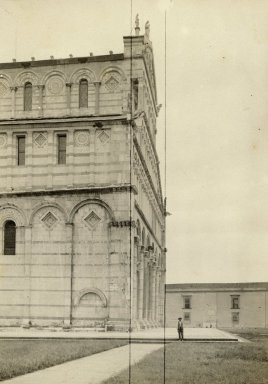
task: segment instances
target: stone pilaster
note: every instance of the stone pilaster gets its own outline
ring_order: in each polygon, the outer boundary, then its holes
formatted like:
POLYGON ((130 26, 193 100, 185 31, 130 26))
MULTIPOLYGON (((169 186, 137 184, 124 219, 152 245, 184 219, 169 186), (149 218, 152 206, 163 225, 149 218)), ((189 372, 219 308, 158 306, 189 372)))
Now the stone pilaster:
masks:
POLYGON ((16 117, 16 93, 18 89, 17 87, 10 87, 10 88, 12 95, 12 110, 11 117, 14 118, 16 117))
POLYGON ((32 160, 33 142, 33 133, 30 129, 27 134, 26 141, 26 145, 27 163, 27 174, 26 189, 28 190, 32 190, 32 160))
POLYGON ((73 302, 73 266, 74 268, 73 261, 73 223, 72 223, 67 222, 65 227, 66 229, 66 250, 67 258, 65 264, 66 271, 65 272, 65 276, 70 276, 69 280, 66 279, 65 287, 64 302, 65 307, 64 310, 64 325, 71 325, 72 318, 73 302))
POLYGON ((48 147, 47 166, 47 189, 52 189, 53 181, 53 176, 52 172, 53 166, 53 161, 55 157, 54 152, 54 135, 52 131, 50 131, 48 132, 48 136, 47 143, 48 147))
POLYGON ((99 98, 100 88, 101 82, 96 81, 95 83, 94 81, 95 91, 95 115, 98 115, 99 113, 99 98))
POLYGON ((37 87, 39 91, 39 117, 42 117, 43 115, 43 95, 44 85, 38 85, 37 87))
POLYGON ((71 114, 71 93, 72 83, 68 82, 70 83, 66 83, 66 102, 67 114, 71 114))
POLYGON ((6 181, 6 188, 9 192, 11 190, 12 186, 12 178, 13 160, 13 136, 11 131, 8 131, 7 134, 7 159, 6 170, 7 174, 6 181))
POLYGON ((24 260, 24 266, 25 270, 24 271, 26 282, 26 302, 25 309, 24 313, 25 323, 29 323, 31 319, 31 279, 32 251, 32 227, 31 225, 29 226, 25 226, 24 229, 24 238, 25 244, 24 251, 25 255, 24 260))
POLYGON ((74 187, 73 186, 74 179, 73 181, 74 175, 74 132, 72 129, 68 131, 67 139, 68 137, 68 142, 67 146, 68 150, 67 154, 68 158, 66 162, 68 165, 68 188, 74 187))

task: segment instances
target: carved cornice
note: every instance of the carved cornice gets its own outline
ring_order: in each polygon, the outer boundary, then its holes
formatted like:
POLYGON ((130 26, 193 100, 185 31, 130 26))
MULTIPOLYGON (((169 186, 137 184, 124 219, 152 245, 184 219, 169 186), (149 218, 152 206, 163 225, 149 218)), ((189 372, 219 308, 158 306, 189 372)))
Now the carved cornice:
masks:
POLYGON ((133 220, 125 220, 121 221, 113 221, 108 224, 112 227, 131 227, 135 228, 136 226, 135 221, 133 220))
POLYGON ((87 194, 100 195, 102 194, 113 193, 132 192, 137 194, 137 190, 135 186, 125 185, 119 185, 117 186, 95 187, 75 188, 75 187, 68 189, 59 189, 47 190, 25 191, 20 191, 6 192, 0 193, 0 197, 32 196, 38 196, 59 195, 63 195, 82 194, 86 193, 87 194))

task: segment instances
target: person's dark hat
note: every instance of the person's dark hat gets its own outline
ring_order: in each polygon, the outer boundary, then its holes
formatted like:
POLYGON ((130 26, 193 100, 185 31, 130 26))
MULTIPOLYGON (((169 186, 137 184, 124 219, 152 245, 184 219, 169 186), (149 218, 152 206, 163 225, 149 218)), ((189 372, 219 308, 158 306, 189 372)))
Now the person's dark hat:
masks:
POLYGON ((181 317, 177 318, 180 320, 183 318, 181 317))

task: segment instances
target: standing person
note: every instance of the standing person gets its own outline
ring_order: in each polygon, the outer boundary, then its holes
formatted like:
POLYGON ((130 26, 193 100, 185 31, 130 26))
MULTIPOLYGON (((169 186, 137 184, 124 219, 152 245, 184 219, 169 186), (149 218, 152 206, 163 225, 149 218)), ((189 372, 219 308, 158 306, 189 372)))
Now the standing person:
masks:
POLYGON ((177 328, 179 339, 180 340, 182 341, 183 339, 183 324, 182 319, 180 316, 178 319, 178 324, 177 328))

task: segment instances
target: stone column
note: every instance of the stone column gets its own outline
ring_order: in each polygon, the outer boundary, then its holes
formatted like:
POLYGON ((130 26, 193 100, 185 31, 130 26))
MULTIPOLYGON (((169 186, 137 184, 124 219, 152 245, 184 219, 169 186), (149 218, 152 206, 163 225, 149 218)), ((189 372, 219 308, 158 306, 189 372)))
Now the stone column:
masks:
POLYGON ((72 318, 73 304, 73 267, 74 269, 73 260, 73 223, 67 222, 65 227, 66 229, 66 252, 65 273, 65 277, 69 276, 69 280, 67 277, 64 286, 65 286, 64 303, 64 325, 69 326, 71 325, 72 318))
POLYGON ((139 273, 140 280, 139 287, 139 298, 138 311, 138 315, 139 319, 142 319, 143 317, 143 311, 144 293, 144 252, 144 248, 142 245, 140 248, 140 254, 139 273))
POLYGON ((11 190, 12 184, 12 179, 13 161, 13 142, 13 136, 11 131, 9 130, 8 129, 7 136, 7 156, 6 173, 7 177, 6 178, 6 188, 9 192, 11 190))
POLYGON ((160 275, 159 266, 157 266, 156 269, 156 281, 155 298, 155 319, 158 323, 159 321, 159 314, 160 296, 160 291, 159 293, 160 287, 160 275))
POLYGON ((24 235, 24 240, 25 246, 24 250, 25 254, 24 261, 24 271, 26 284, 25 289, 26 295, 25 310, 24 314, 25 322, 26 323, 28 324, 31 319, 31 276, 32 254, 32 225, 28 225, 30 226, 25 226, 24 235))
POLYGON ((138 90, 138 110, 144 110, 144 85, 141 79, 139 79, 138 90))
POLYGON ((147 266, 148 260, 147 262, 148 253, 146 250, 143 255, 144 257, 143 270, 144 268, 143 281, 143 318, 146 319, 147 319, 147 305, 148 299, 147 301, 148 289, 148 264, 147 266))
POLYGON ((67 146, 68 150, 67 154, 68 158, 66 163, 68 164, 68 188, 74 187, 73 186, 74 178, 74 133, 73 129, 69 129, 71 130, 68 130, 68 137, 67 135, 68 141, 67 146))
POLYGON ((54 158, 55 160, 54 145, 54 132, 49 130, 48 133, 47 145, 48 149, 47 156, 47 189, 52 189, 53 183, 53 177, 52 173, 54 158))
POLYGON ((95 83, 94 81, 95 91, 95 115, 98 115, 99 113, 99 98, 100 88, 101 82, 96 81, 95 83))
POLYGON ((71 114, 71 91, 72 83, 68 82, 70 83, 66 83, 66 89, 67 93, 66 94, 66 98, 67 114, 71 114))
POLYGON ((39 94, 39 117, 42 117, 43 115, 43 95, 44 85, 38 85, 37 88, 38 86, 39 94))
POLYGON ((27 164, 28 170, 27 168, 26 185, 26 189, 28 190, 32 190, 32 159, 33 141, 33 132, 29 130, 27 134, 26 140, 27 140, 26 148, 27 158, 27 164))
POLYGON ((136 273, 135 280, 134 292, 135 290, 135 316, 138 321, 139 315, 139 307, 140 283, 140 264, 139 245, 139 239, 138 237, 134 237, 134 257, 133 268, 134 266, 136 273))
POLYGON ((14 118, 16 117, 16 93, 18 89, 17 87, 10 87, 10 88, 12 95, 12 110, 11 117, 14 118))
POLYGON ((156 300, 155 302, 156 297, 155 293, 156 285, 156 270, 154 265, 152 265, 151 270, 151 318, 154 322, 155 320, 155 314, 156 300))
POLYGON ((150 261, 148 261, 147 272, 147 285, 146 302, 147 316, 147 320, 151 320, 151 268, 150 261))

